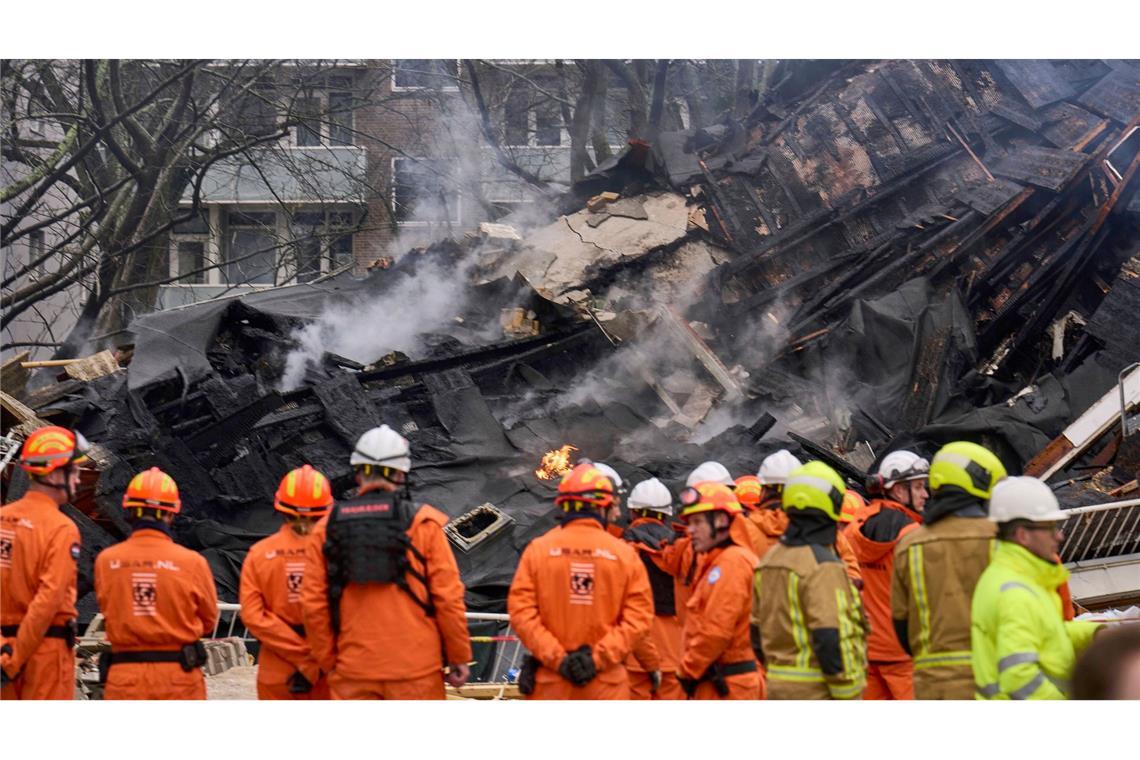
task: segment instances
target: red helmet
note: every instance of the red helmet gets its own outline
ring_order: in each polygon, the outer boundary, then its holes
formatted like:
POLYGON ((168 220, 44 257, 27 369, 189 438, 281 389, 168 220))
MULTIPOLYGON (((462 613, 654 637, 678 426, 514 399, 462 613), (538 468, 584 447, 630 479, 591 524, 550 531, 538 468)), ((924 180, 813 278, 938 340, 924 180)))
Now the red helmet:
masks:
POLYGON ((320 472, 307 464, 289 472, 282 480, 275 495, 274 506, 276 510, 291 516, 319 518, 329 512, 334 501, 329 480, 320 472))
POLYGON ((614 504, 615 496, 614 484, 610 478, 605 475, 592 463, 580 463, 564 476, 559 485, 555 504, 568 511, 572 502, 589 504, 602 509, 608 508, 614 504))
POLYGON ((143 509, 152 509, 176 514, 180 513, 181 505, 177 485, 173 479, 159 468, 153 467, 136 475, 127 487, 122 504, 124 509, 138 508, 143 509))
POLYGON ((735 479, 734 492, 741 505, 747 508, 755 508, 760 504, 762 491, 763 486, 757 476, 749 475, 745 475, 735 479))
POLYGON ((57 426, 48 426, 32 432, 25 441, 21 450, 20 463, 21 468, 33 476, 44 476, 58 469, 87 461, 88 444, 85 438, 78 432, 57 426))

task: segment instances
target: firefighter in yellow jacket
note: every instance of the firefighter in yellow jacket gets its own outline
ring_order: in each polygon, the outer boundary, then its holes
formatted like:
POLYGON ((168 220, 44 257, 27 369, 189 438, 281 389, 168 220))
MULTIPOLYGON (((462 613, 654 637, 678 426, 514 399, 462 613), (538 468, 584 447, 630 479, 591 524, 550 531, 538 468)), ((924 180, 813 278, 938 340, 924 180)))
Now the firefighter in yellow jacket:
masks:
POLYGON ((781 500, 790 522, 779 543, 763 557, 753 578, 752 646, 767 670, 768 699, 859 699, 865 687, 867 626, 859 595, 834 548, 845 486, 841 477, 825 463, 811 461, 791 472, 786 482, 781 500))
POLYGON ((997 482, 1007 474, 1000 460, 984 447, 968 442, 953 442, 940 449, 932 460, 929 472, 930 499, 924 508, 924 524, 901 539, 895 549, 891 596, 892 622, 900 644, 913 658, 915 699, 973 699, 975 690, 971 661, 971 602, 976 584, 992 557, 996 525, 987 519, 987 500, 997 482))

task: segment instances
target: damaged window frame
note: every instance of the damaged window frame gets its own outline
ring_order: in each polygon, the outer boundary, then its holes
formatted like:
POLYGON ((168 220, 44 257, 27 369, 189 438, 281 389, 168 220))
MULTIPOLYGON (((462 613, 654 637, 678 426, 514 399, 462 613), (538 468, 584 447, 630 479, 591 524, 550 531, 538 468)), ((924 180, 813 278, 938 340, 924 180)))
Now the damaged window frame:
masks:
POLYGON ((434 225, 462 225, 462 190, 457 186, 450 190, 442 184, 448 178, 437 171, 431 172, 441 178, 441 186, 444 196, 454 196, 454 204, 448 202, 448 218, 435 220, 401 219, 401 215, 414 216, 415 207, 402 205, 397 191, 401 162, 410 162, 414 165, 429 167, 440 165, 449 165, 458 168, 458 159, 453 157, 427 158, 404 156, 399 156, 391 158, 390 208, 393 219, 399 227, 428 227, 434 225))
POLYGON ((411 92, 429 90, 437 90, 443 92, 459 92, 458 80, 460 67, 460 59, 392 59, 391 86, 391 92, 411 92), (399 84, 401 72, 442 80, 440 84, 399 84), (419 70, 403 65, 410 62, 430 62, 434 64, 446 62, 447 66, 454 65, 455 70, 453 74, 445 70, 443 66, 437 66, 439 70, 430 72, 419 70), (450 81, 452 84, 442 84, 442 81, 450 81))

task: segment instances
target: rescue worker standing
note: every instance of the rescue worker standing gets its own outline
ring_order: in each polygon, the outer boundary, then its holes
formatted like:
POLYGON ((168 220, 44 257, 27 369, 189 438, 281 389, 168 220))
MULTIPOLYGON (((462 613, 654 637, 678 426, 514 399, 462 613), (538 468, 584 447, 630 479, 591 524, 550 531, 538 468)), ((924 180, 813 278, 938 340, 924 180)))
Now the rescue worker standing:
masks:
POLYGON ((763 681, 750 643, 751 579, 757 560, 751 548, 740 504, 727 486, 714 482, 704 482, 682 493, 682 519, 686 522, 698 563, 697 578, 690 598, 684 628, 684 648, 680 678, 682 687, 691 699, 762 699, 764 692, 763 681))
POLYGON ((891 599, 893 628, 904 651, 912 655, 914 664, 914 692, 916 699, 971 699, 974 695, 974 680, 971 665, 970 607, 975 585, 991 559, 996 526, 986 518, 986 503, 995 484, 1007 474, 1003 464, 991 451, 971 442, 952 442, 939 449, 931 463, 929 473, 930 500, 925 504, 922 526, 901 537, 894 551, 891 599))
POLYGON ((522 553, 508 596, 509 623, 532 656, 519 680, 521 690, 531 699, 629 699, 630 681, 623 663, 642 638, 648 636, 654 617, 653 598, 646 569, 634 548, 607 532, 605 513, 615 503, 614 483, 591 463, 580 463, 561 479, 555 502, 563 511, 561 524, 533 540, 522 553))
POLYGON ((894 549, 901 537, 918 528, 922 521, 921 514, 927 498, 925 481, 930 467, 928 461, 909 451, 898 450, 883 457, 871 490, 883 494, 855 513, 855 519, 843 530, 859 561, 864 581, 862 598, 869 620, 867 687, 863 699, 913 700, 913 664, 908 654, 900 647, 891 622, 891 587, 894 564, 894 549))
POLYGON ((752 609, 753 645, 767 672, 769 697, 773 699, 858 699, 865 688, 865 646, 867 626, 859 595, 834 549, 837 522, 839 518, 845 486, 841 477, 825 463, 812 461, 791 472, 784 487, 782 501, 790 522, 779 544, 762 559, 754 576, 752 609))
POLYGON ((169 529, 181 506, 177 486, 171 477, 155 466, 133 477, 122 501, 133 531, 126 540, 102 551, 95 560, 95 592, 105 620, 106 636, 113 649, 100 660, 105 699, 206 699, 206 685, 201 667, 207 660, 201 637, 211 636, 219 617, 214 579, 203 555, 174 543, 169 529))
POLYGON ((77 569, 81 538, 75 523, 60 511, 60 506, 72 500, 80 478, 78 465, 87 460, 87 443, 79 433, 52 425, 35 431, 26 439, 20 454, 20 467, 28 474, 29 484, 25 496, 0 508, 0 632, 4 638, 0 649, 1 699, 73 699, 75 690, 74 657, 77 569))
POLYGON ((676 599, 673 577, 660 568, 657 562, 661 555, 661 543, 674 541, 677 534, 664 520, 673 514, 672 497, 667 487, 655 477, 636 484, 628 498, 631 521, 623 536, 637 551, 647 571, 654 603, 654 618, 650 632, 634 649, 626 664, 630 679, 631 699, 682 699, 684 695, 677 679, 682 647, 682 630, 676 611, 676 599))
POLYGON ((1067 518, 1050 487, 1033 477, 1009 477, 995 485, 989 507, 989 519, 998 525, 996 550, 992 561, 979 578, 972 600, 971 619, 972 665, 978 699, 1065 699, 1077 656, 1090 644, 1100 625, 1092 622, 1064 621, 1057 589, 1070 574, 1056 558, 1063 537, 1058 524, 1067 518))
POLYGON ((306 639, 302 618, 300 596, 305 570, 306 547, 315 522, 329 512, 334 502, 329 482, 325 476, 307 464, 290 472, 283 478, 275 495, 274 508, 288 518, 278 532, 254 544, 247 554, 242 568, 239 594, 242 621, 260 644, 257 680, 258 700, 309 700, 330 698, 327 677, 322 673, 306 639))
POLYGON ((442 529, 448 518, 434 507, 412 503, 406 487, 411 464, 409 442, 385 424, 363 433, 350 457, 359 487, 357 498, 335 503, 330 513, 318 522, 306 547, 307 564, 301 590, 302 617, 308 641, 320 669, 327 673, 333 699, 445 699, 444 681, 458 688, 469 678, 472 651, 465 618, 464 589, 453 553, 442 529), (442 673, 445 662, 449 667, 445 678, 442 673))

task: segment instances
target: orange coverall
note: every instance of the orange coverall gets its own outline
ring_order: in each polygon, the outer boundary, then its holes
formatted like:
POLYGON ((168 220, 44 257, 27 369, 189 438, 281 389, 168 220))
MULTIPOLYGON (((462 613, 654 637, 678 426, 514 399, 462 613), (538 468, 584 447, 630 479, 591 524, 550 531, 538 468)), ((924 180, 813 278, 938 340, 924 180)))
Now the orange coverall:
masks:
MULTIPOLYGON (((426 558, 426 568, 408 551, 410 566, 427 577, 436 614, 434 618, 394 583, 348 583, 340 600, 340 632, 334 636, 330 614, 328 569, 324 553, 328 516, 319 520, 306 545, 307 564, 301 594, 302 615, 308 641, 320 668, 328 674, 332 699, 382 699, 389 700, 444 699, 446 695, 442 671, 445 663, 469 663, 473 655, 465 616, 464 589, 453 553, 443 532, 448 516, 427 504, 420 506, 407 531, 412 544, 426 558)), ((427 600, 428 589, 409 573, 406 582, 418 599, 427 600)))
POLYGON ((654 615, 653 600, 646 569, 634 548, 609 534, 596 519, 581 516, 556 527, 531 542, 523 552, 508 595, 509 622, 524 645, 540 662, 531 699, 629 699, 631 685, 623 662, 641 639, 649 634, 654 615), (590 644, 597 675, 589 683, 577 687, 557 672, 566 653, 590 644))
POLYGON ((79 530, 50 497, 37 492, 29 492, 22 498, 0 508, 0 624, 4 626, 3 643, 12 647, 13 654, 0 656, 0 664, 13 680, 0 693, 1 699, 46 699, 69 700, 75 697, 75 665, 73 651, 64 638, 46 635, 51 627, 66 626, 75 617, 77 570, 80 542, 79 530), (11 626, 18 626, 18 635, 12 632, 11 626))
MULTIPOLYGON (((749 510, 745 517, 758 528, 765 539, 764 544, 754 543, 754 552, 757 548, 757 558, 762 558, 778 541, 788 526, 788 518, 781 506, 781 500, 777 498, 764 501, 757 508, 749 510)), ((841 529, 837 534, 836 552, 844 564, 848 576, 858 588, 862 586, 863 580, 859 562, 848 540, 841 529)), ((750 535, 754 538, 755 534, 750 531, 750 535)))
MULTIPOLYGON (((749 624, 752 608, 752 590, 753 574, 758 560, 751 550, 744 516, 734 516, 729 531, 731 543, 698 555, 699 566, 684 626, 684 653, 681 665, 681 677, 697 680, 712 664, 727 665, 744 662, 756 663, 751 644, 749 624)), ((697 687, 693 699, 725 699, 742 700, 763 699, 766 695, 764 681, 758 665, 755 671, 727 676, 728 695, 722 698, 711 681, 703 681, 697 687)))
POLYGON ((862 566, 864 582, 861 592, 863 603, 870 625, 870 633, 867 640, 867 684, 862 698, 870 700, 913 700, 913 662, 900 645, 894 631, 891 616, 891 588, 894 563, 894 549, 901 538, 918 527, 922 521, 921 515, 892 500, 881 498, 872 501, 856 513, 854 520, 842 530, 862 566))
MULTIPOLYGON (((658 609, 657 597, 658 591, 651 576, 650 584, 654 594, 654 617, 649 636, 640 640, 626 661, 626 667, 629 673, 631 698, 639 700, 679 700, 684 698, 677 676, 682 646, 682 629, 677 613, 675 580, 661 569, 655 561, 661 556, 661 549, 647 547, 642 543, 629 542, 639 553, 648 574, 659 573, 664 580, 668 581, 673 598, 673 614, 658 609), (662 680, 656 692, 652 692, 652 685, 649 673, 655 670, 660 671, 662 680)), ((630 528, 661 522, 652 518, 638 518, 631 521, 630 528)))
POLYGON ((298 535, 287 523, 276 533, 256 543, 250 548, 242 567, 239 597, 242 619, 248 630, 260 643, 257 682, 258 698, 264 700, 278 699, 313 700, 330 698, 327 678, 322 672, 303 633, 297 630, 302 624, 300 594, 306 565, 305 550, 309 536, 298 535), (308 693, 291 693, 288 682, 298 670, 313 686, 308 693))
MULTIPOLYGON (((137 528, 128 539, 101 552, 95 560, 95 587, 97 599, 105 618, 105 629, 113 654, 134 651, 178 651, 182 646, 212 635, 219 615, 214 580, 206 559, 199 553, 178 545, 163 531, 151 528, 137 528)), ((104 689, 104 699, 206 699, 206 688, 203 672, 199 667, 187 672, 176 662, 114 663, 104 689)))

